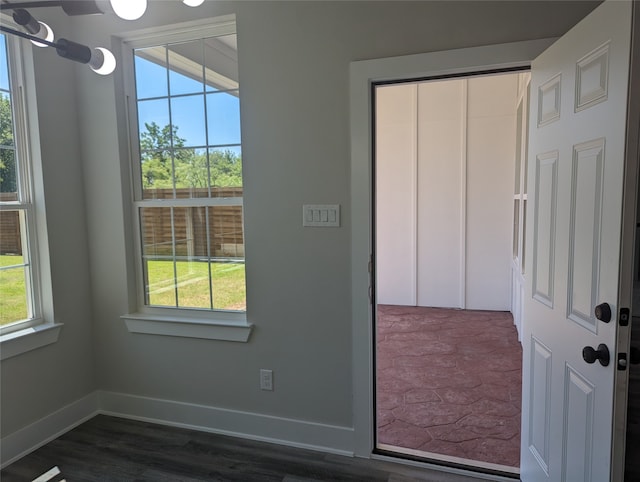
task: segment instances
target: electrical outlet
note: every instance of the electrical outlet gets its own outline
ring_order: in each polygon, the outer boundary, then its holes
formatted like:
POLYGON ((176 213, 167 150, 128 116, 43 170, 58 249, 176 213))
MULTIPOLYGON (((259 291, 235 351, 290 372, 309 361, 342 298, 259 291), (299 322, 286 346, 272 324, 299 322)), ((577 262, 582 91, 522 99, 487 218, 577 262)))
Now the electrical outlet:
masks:
POLYGON ((261 390, 273 391, 273 371, 268 369, 260 369, 260 386, 261 390))

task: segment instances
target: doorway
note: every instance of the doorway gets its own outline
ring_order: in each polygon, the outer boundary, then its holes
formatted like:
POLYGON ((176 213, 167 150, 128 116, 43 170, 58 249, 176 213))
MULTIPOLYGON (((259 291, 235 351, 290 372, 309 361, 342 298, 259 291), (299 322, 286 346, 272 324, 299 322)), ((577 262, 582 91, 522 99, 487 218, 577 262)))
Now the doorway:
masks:
POLYGON ((518 298, 522 288, 522 267, 526 172, 526 113, 529 72, 511 72, 454 78, 375 85, 375 150, 374 171, 376 308, 374 312, 376 344, 376 450, 517 475, 520 447, 520 405, 522 352, 514 320, 520 320, 518 298))
MULTIPOLYGON (((351 233, 352 253, 352 304, 354 365, 353 376, 354 410, 354 432, 355 454, 370 458, 375 446, 373 421, 375 407, 373 401, 374 394, 373 347, 374 334, 373 313, 376 302, 372 295, 373 282, 372 257, 375 250, 373 235, 374 206, 372 205, 373 177, 371 161, 374 154, 373 135, 371 127, 372 111, 372 86, 377 82, 385 82, 391 79, 406 80, 438 76, 457 75, 489 69, 507 69, 530 66, 532 59, 538 57, 537 62, 550 60, 548 55, 541 61, 539 55, 553 42, 543 40, 539 42, 521 42, 507 45, 480 47, 427 54, 409 56, 400 58, 355 62, 351 64, 350 80, 351 86, 351 213, 352 229, 351 233)), ((582 339, 572 335, 547 337, 549 349, 542 343, 535 339, 531 342, 533 335, 529 332, 523 334, 527 356, 523 357, 524 363, 523 379, 527 380, 526 386, 529 394, 534 393, 543 396, 541 400, 536 400, 531 405, 532 397, 523 397, 523 414, 528 414, 523 419, 523 439, 528 441, 527 450, 522 449, 521 472, 523 480, 544 480, 543 472, 551 467, 553 471, 553 478, 560 478, 560 470, 569 467, 578 470, 594 470, 594 479, 606 480, 610 477, 603 475, 610 471, 614 474, 613 479, 619 480, 616 474, 620 467, 620 447, 624 447, 624 439, 619 436, 624 427, 620 425, 621 418, 619 413, 613 413, 611 403, 607 404, 601 399, 594 399, 593 405, 586 403, 585 408, 593 406, 593 410, 584 410, 579 413, 598 426, 597 433, 607 433, 612 429, 615 444, 607 437, 581 436, 580 428, 587 426, 575 417, 576 411, 564 410, 569 405, 575 405, 560 399, 566 393, 575 398, 581 396, 589 401, 592 393, 596 397, 601 393, 608 396, 612 378, 621 378, 627 373, 617 370, 606 370, 599 368, 606 366, 605 358, 601 355, 605 350, 598 352, 594 349, 602 363, 593 366, 590 353, 583 349, 592 345, 596 346, 604 341, 611 345, 612 341, 608 338, 603 340, 614 330, 605 325, 598 324, 598 336, 602 335, 601 339, 591 339, 589 333, 585 333, 582 339), (566 381, 574 384, 566 390, 558 388, 560 379, 555 375, 565 375, 567 371, 556 370, 554 366, 561 366, 567 362, 588 374, 579 378, 572 370, 566 381), (605 390, 590 390, 587 383, 580 384, 580 380, 590 380, 592 375, 591 371, 606 374, 607 380, 602 382, 605 390), (584 450, 577 449, 578 445, 572 444, 570 440, 580 440, 589 445, 584 450), (553 345, 557 341, 571 345, 564 350, 553 345), (572 416, 562 422, 562 413, 567 413, 572 416), (572 448, 568 452, 563 448, 572 448), (550 356, 554 350, 554 358, 550 356), (546 376, 538 377, 541 373, 546 376), (551 385, 554 389, 548 390, 551 385)), ((559 96, 560 82, 573 79, 576 71, 575 60, 584 58, 579 72, 582 77, 592 66, 595 72, 607 67, 612 74, 619 74, 616 78, 616 88, 610 85, 608 97, 597 97, 587 101, 586 84, 581 84, 580 95, 574 95, 573 91, 561 98, 569 104, 578 103, 578 108, 569 105, 561 110, 568 116, 570 126, 577 122, 575 112, 580 112, 580 117, 588 117, 588 113, 600 112, 606 109, 611 109, 611 119, 615 118, 617 135, 612 135, 618 142, 625 131, 621 124, 621 116, 616 114, 624 113, 625 107, 620 104, 628 100, 617 95, 614 103, 612 93, 624 93, 625 68, 613 65, 613 61, 620 62, 628 60, 629 56, 624 54, 624 28, 628 19, 632 18, 628 11, 630 4, 619 2, 606 2, 568 33, 560 42, 554 44, 554 52, 569 46, 578 46, 580 51, 572 52, 572 62, 562 60, 566 73, 561 76, 557 75, 558 67, 551 69, 554 73, 549 76, 539 76, 531 90, 532 105, 536 106, 536 122, 538 127, 546 127, 547 133, 564 124, 561 120, 560 124, 554 125, 560 114, 559 96), (601 59, 604 32, 600 28, 603 22, 601 15, 607 16, 615 13, 617 17, 610 22, 615 27, 606 33, 616 37, 616 48, 613 43, 609 44, 622 52, 618 57, 606 57, 612 63, 604 62, 583 63, 593 58, 601 59), (584 51, 594 54, 587 57, 584 51), (597 108, 589 110, 595 104, 597 108)), ((553 187, 555 181, 554 158, 542 155, 552 152, 554 148, 536 144, 537 157, 536 161, 540 168, 536 178, 545 181, 544 188, 553 187)), ((587 139, 570 140, 576 145, 573 162, 598 159, 598 150, 588 140, 599 137, 595 134, 587 139)), ((543 262, 547 259, 539 255, 534 249, 529 257, 528 265, 533 266, 531 276, 535 276, 538 267, 537 278, 538 284, 547 280, 542 276, 551 272, 543 262)), ((532 190, 528 210, 540 214, 540 219, 531 216, 531 223, 537 221, 540 226, 545 227, 542 223, 553 220, 549 215, 548 205, 541 203, 532 211, 533 201, 539 199, 532 190)), ((525 300, 528 315, 533 301, 544 306, 544 296, 550 285, 536 285, 535 280, 531 292, 539 296, 532 301, 527 293, 525 300)), ((542 241, 554 234, 551 229, 541 230, 532 240, 538 244, 531 244, 528 239, 528 246, 543 247, 542 241)), ((557 291, 564 294, 568 293, 568 287, 565 279, 561 277, 558 284, 553 285, 557 291)), ((569 178, 564 170, 562 176, 563 189, 569 189, 569 178)), ((618 299, 615 293, 602 293, 605 301, 618 299)), ((624 305, 631 304, 626 291, 620 291, 624 305)), ((602 79, 603 75, 594 75, 593 89, 599 92, 597 79, 602 79)), ((602 232, 614 235, 620 232, 615 226, 611 229, 603 229, 602 232)), ((564 219, 559 221, 557 225, 565 227, 564 236, 570 223, 564 219)), ((559 240, 564 250, 569 249, 566 236, 559 240)), ((598 122, 597 126, 609 128, 614 122, 598 122)), ((546 322, 547 318, 536 313, 530 317, 546 322)), ((617 284, 608 282, 601 285, 608 289, 617 284)), ((610 155, 608 159, 625 159, 620 155, 610 155)), ((630 103, 634 108, 633 116, 637 115, 637 103, 630 103)), ((605 217, 604 221, 617 220, 617 216, 605 217)), ((579 195, 588 194, 593 190, 582 190, 579 195)), ((555 137, 562 141, 566 140, 564 134, 555 137)), ((611 253, 611 259, 619 259, 618 255, 611 253)), ((593 307, 589 306, 582 312, 587 313, 593 307)), ((625 221, 623 227, 628 227, 631 223, 625 221)), ((616 143, 616 150, 620 149, 621 143, 616 143)), ((562 259, 558 265, 567 266, 562 259)), ((560 310, 564 312, 566 307, 563 303, 560 310)), ((593 165, 586 162, 579 167, 593 165)), ((582 202, 577 202, 574 206, 583 206, 582 202)), ((613 142, 607 142, 608 148, 612 147, 613 142)), ((567 151, 571 154, 572 150, 563 148, 563 152, 567 151)), ((540 199, 549 199, 549 196, 541 196, 540 199)), ((617 247, 615 242, 607 246, 617 247)), ((626 250, 625 259, 630 259, 626 250)), ((615 264, 609 264, 611 268, 616 268, 615 264)), ((526 323, 525 328, 530 327, 530 323, 526 323)), ((536 233, 532 229, 528 233, 536 233)), ((574 479, 571 472, 569 478, 574 479)), ((564 202, 569 198, 560 199, 564 202)), ((566 325, 575 328, 570 323, 566 325)), ((627 286, 626 279, 623 286, 627 286)), ((549 269, 553 266, 548 264, 549 269)), ((579 277, 574 279, 583 280, 579 277)))

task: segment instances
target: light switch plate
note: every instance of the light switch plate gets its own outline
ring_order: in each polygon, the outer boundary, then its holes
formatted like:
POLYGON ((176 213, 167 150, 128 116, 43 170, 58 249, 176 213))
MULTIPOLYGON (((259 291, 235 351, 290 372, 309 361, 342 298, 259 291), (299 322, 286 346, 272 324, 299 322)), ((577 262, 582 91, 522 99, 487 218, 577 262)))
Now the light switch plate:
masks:
POLYGON ((303 226, 308 227, 340 227, 340 204, 309 204, 307 205, 303 205, 303 226))

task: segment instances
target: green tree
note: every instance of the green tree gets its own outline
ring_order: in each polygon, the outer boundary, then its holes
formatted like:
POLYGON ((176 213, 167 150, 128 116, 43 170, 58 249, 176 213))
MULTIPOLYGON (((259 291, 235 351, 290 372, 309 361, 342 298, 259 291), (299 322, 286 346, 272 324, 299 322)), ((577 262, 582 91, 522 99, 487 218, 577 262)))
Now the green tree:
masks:
POLYGON ((224 150, 214 150, 210 151, 208 162, 206 154, 192 152, 188 155, 183 156, 176 163, 176 187, 189 188, 206 188, 210 185, 213 187, 237 187, 242 186, 242 165, 241 158, 232 151, 228 149, 224 150))
POLYGON ((232 151, 227 149, 223 151, 214 151, 210 157, 212 186, 219 187, 237 187, 242 186, 242 159, 232 151))
POLYGON ((143 189, 160 188, 173 188, 172 161, 176 164, 192 154, 183 149, 185 140, 177 135, 178 127, 167 125, 161 128, 155 122, 145 123, 145 131, 140 134, 141 162, 143 189))
POLYGON ((142 178, 144 189, 151 189, 172 188, 175 179, 175 188, 206 188, 210 186, 215 187, 233 187, 242 186, 242 165, 241 158, 231 150, 211 150, 208 159, 205 152, 198 152, 194 149, 183 148, 186 140, 178 136, 178 126, 167 125, 163 127, 158 126, 155 122, 145 123, 145 130, 140 136, 142 178))
POLYGON ((176 175, 176 187, 187 188, 207 188, 209 184, 209 175, 207 167, 207 160, 205 154, 197 154, 191 150, 190 155, 184 156, 178 160, 175 167, 176 175))
POLYGON ((16 192, 17 188, 16 179, 16 168, 14 144, 13 122, 11 102, 9 96, 0 94, 0 192, 16 192))

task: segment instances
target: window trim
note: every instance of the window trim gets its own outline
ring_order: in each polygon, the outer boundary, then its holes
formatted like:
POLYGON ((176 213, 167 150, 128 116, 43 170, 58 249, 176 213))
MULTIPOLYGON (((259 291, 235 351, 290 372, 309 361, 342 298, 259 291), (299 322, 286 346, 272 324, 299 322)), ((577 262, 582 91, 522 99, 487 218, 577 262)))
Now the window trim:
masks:
MULTIPOLYGON (((16 143, 17 161, 23 174, 19 179, 22 198, 13 205, 7 205, 6 209, 23 209, 27 213, 26 234, 31 286, 27 288, 27 294, 31 299, 32 318, 0 328, 0 361, 57 342, 63 323, 54 322, 51 278, 46 220, 45 202, 43 196, 34 194, 44 192, 37 113, 37 105, 35 88, 32 46, 28 41, 5 35, 9 68, 16 143)), ((0 21, 13 23, 7 15, 0 15, 0 21)))
MULTIPOLYGON (((121 316, 129 332, 134 333, 243 342, 248 342, 253 326, 247 319, 247 313, 218 310, 185 309, 169 307, 157 307, 145 305, 143 259, 140 228, 141 224, 139 208, 153 206, 169 206, 161 200, 143 200, 140 191, 140 176, 133 161, 139 157, 139 146, 136 141, 138 134, 137 126, 132 121, 131 113, 135 112, 136 106, 134 62, 134 49, 147 48, 162 44, 188 41, 237 33, 235 14, 177 24, 168 27, 152 28, 124 35, 119 38, 121 44, 123 84, 126 102, 125 110, 128 141, 128 166, 130 179, 132 236, 135 264, 135 291, 136 301, 131 303, 137 310, 121 316)), ((179 200, 177 204, 189 205, 196 202, 200 205, 243 205, 243 201, 236 198, 228 199, 198 199, 196 200, 179 200)))

